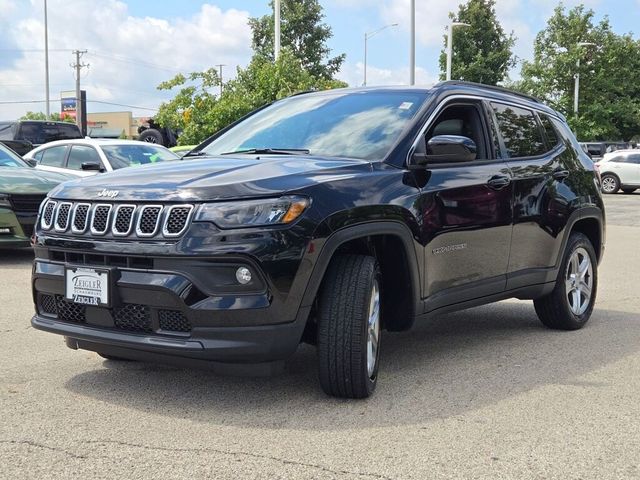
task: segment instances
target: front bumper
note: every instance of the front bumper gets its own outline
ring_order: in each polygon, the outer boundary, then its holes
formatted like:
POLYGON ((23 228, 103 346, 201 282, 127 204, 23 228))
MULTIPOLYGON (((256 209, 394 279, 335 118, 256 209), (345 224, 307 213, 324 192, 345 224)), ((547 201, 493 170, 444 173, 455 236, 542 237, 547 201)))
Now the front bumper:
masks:
POLYGON ((113 302, 111 308, 77 305, 65 299, 65 267, 70 262, 59 262, 37 258, 33 269, 33 289, 36 313, 31 322, 34 328, 66 336, 68 346, 129 358, 157 360, 187 360, 241 364, 269 362, 284 360, 295 351, 301 339, 309 308, 301 308, 292 317, 284 316, 280 302, 274 299, 258 266, 248 258, 202 259, 177 258, 175 265, 169 260, 156 261, 145 266, 165 266, 166 270, 144 268, 144 261, 121 267, 111 267, 114 275, 113 302), (239 265, 249 265, 258 279, 249 292, 239 293, 224 282, 226 272, 235 269, 239 265), (170 267, 180 265, 183 271, 171 271, 170 267))
POLYGON ((31 214, 17 213, 8 208, 0 208, 0 248, 24 247, 30 245, 30 236, 33 230, 33 226, 36 218, 36 214, 31 214))

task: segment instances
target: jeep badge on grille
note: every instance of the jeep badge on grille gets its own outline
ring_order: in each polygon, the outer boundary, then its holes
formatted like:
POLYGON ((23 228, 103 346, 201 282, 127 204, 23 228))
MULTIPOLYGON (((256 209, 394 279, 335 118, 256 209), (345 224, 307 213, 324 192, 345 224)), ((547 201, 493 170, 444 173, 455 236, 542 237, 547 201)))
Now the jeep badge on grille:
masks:
POLYGON ((104 189, 98 193, 97 196, 99 197, 103 197, 114 198, 119 195, 119 191, 117 190, 110 190, 104 189))

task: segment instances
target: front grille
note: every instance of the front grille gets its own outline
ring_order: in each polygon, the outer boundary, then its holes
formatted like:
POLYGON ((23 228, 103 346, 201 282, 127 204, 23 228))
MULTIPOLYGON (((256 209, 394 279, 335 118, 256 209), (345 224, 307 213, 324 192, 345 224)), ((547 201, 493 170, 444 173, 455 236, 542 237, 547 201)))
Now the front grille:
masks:
POLYGON ((90 205, 85 203, 76 205, 74 212, 72 224, 72 230, 76 233, 82 233, 86 230, 88 221, 88 217, 90 205))
POLYGON ((58 310, 57 309, 56 299, 55 299, 54 295, 45 295, 40 295, 40 311, 45 314, 56 315, 58 310))
POLYGON ((159 310, 158 314, 160 329, 162 330, 178 332, 191 332, 191 325, 188 319, 180 311, 166 310, 159 310))
POLYGON ((131 230, 133 222, 133 215, 135 210, 135 206, 131 205, 122 205, 117 207, 114 221, 112 229, 115 235, 128 235, 131 230))
POLYGON ((40 205, 46 196, 44 195, 27 195, 19 194, 17 195, 11 195, 9 199, 13 209, 16 211, 27 213, 38 213, 40 205))
POLYGON ((96 206, 94 210, 91 225, 91 232, 94 234, 105 234, 108 228, 110 214, 112 207, 111 205, 101 205, 96 206))
POLYGON ((57 203, 54 201, 48 201, 45 207, 42 218, 42 227, 45 229, 50 229, 53 223, 54 215, 57 203))
POLYGON ((114 322, 117 328, 130 331, 139 332, 152 332, 150 309, 148 306, 137 304, 125 304, 124 306, 114 310, 114 322))
POLYGON ((147 205, 96 203, 98 204, 82 203, 60 202, 48 200, 43 209, 40 223, 41 229, 50 230, 54 227, 56 232, 69 232, 76 235, 87 234, 98 236, 133 237, 149 238, 154 237, 176 238, 181 236, 189 226, 195 206, 189 204, 167 205, 147 205))
POLYGON ((146 206, 141 209, 137 230, 138 235, 143 236, 152 236, 156 233, 162 208, 161 206, 146 206))
POLYGON ((69 215, 71 207, 71 203, 66 202, 60 204, 57 210, 56 218, 55 223, 55 229, 58 231, 66 231, 68 227, 69 221, 69 215))

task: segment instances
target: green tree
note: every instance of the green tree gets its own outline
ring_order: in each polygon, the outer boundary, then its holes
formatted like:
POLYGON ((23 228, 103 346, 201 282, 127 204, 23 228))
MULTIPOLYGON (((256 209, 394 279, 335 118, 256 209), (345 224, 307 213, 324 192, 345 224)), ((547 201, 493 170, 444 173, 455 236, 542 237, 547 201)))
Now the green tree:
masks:
POLYGON ((171 80, 162 84, 157 88, 164 89, 180 88, 174 99, 161 105, 158 114, 154 117, 163 125, 168 125, 184 130, 178 141, 183 145, 199 143, 207 137, 253 110, 261 106, 303 90, 336 88, 346 85, 341 81, 317 79, 301 66, 298 60, 288 48, 283 48, 278 60, 273 62, 259 55, 255 56, 246 68, 238 68, 236 77, 224 84, 222 96, 217 96, 211 92, 219 87, 219 77, 214 69, 199 73, 193 73, 188 76, 178 75, 171 80), (197 85, 188 85, 190 81, 197 85))
MULTIPOLYGON (((23 115, 19 120, 47 120, 45 112, 33 112, 29 111, 23 115)), ((75 123, 75 119, 68 115, 61 116, 58 112, 53 112, 50 116, 50 121, 62 121, 70 123, 75 123)))
MULTIPOLYGON (((290 48, 292 53, 300 62, 303 68, 318 79, 330 80, 339 70, 345 59, 344 53, 332 58, 329 57, 331 51, 326 42, 332 37, 331 27, 322 22, 324 16, 322 8, 317 0, 281 0, 281 44, 290 48)), ((270 60, 274 60, 274 13, 257 18, 251 18, 249 22, 252 29, 252 44, 255 54, 270 60)), ((270 4, 273 11, 274 4, 272 0, 270 4)))
MULTIPOLYGON (((496 17, 495 8, 495 0, 469 0, 465 3, 460 5, 456 15, 452 12, 448 15, 452 21, 466 23, 471 26, 456 28, 454 32, 455 39, 453 43, 452 62, 452 79, 469 81, 491 85, 495 85, 505 80, 509 71, 515 64, 515 59, 512 53, 512 48, 515 42, 513 33, 506 35, 496 17)), ((447 38, 445 34, 445 47, 442 51, 439 60, 441 72, 440 78, 445 80, 446 62, 446 44, 447 38)))
POLYGON ((613 32, 607 17, 596 24, 593 11, 581 5, 567 11, 561 3, 549 19, 545 28, 536 36, 533 60, 523 62, 521 78, 513 87, 538 97, 565 115, 573 129, 581 140, 629 140, 640 132, 640 44, 629 35, 618 35, 613 32), (575 76, 580 73, 579 114, 574 114, 573 107, 575 88, 575 76), (580 43, 591 43, 596 45, 580 45, 580 43))

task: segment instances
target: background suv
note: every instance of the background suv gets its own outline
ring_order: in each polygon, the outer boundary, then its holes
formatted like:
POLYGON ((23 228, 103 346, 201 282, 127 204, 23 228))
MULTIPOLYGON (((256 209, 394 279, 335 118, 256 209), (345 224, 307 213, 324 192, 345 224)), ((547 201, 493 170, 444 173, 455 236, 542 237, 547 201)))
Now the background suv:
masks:
POLYGON ((605 154, 602 160, 596 163, 596 167, 599 171, 602 179, 602 189, 604 193, 617 193, 620 189, 625 193, 632 193, 638 188, 640 188, 640 150, 632 149, 634 150, 621 150, 605 154))
POLYGON ((25 121, 5 122, 0 122, 0 141, 13 141, 8 145, 20 155, 25 155, 29 150, 42 144, 58 140, 71 139, 79 139, 83 137, 77 125, 66 122, 54 122, 46 121, 24 120, 25 121))
POLYGON ((500 89, 447 81, 432 88, 373 88, 334 90, 292 96, 257 111, 210 138, 190 154, 201 159, 128 169, 70 182, 54 190, 44 202, 36 234, 33 285, 36 314, 32 320, 33 327, 65 336, 68 347, 92 350, 106 357, 204 364, 233 371, 266 372, 280 367, 302 341, 317 345, 319 380, 328 395, 357 398, 369 396, 377 385, 383 330, 402 331, 431 316, 509 298, 532 299, 540 320, 548 327, 573 331, 585 325, 595 305, 598 278, 597 269, 604 247, 604 210, 596 172, 561 115, 535 100, 500 89))

